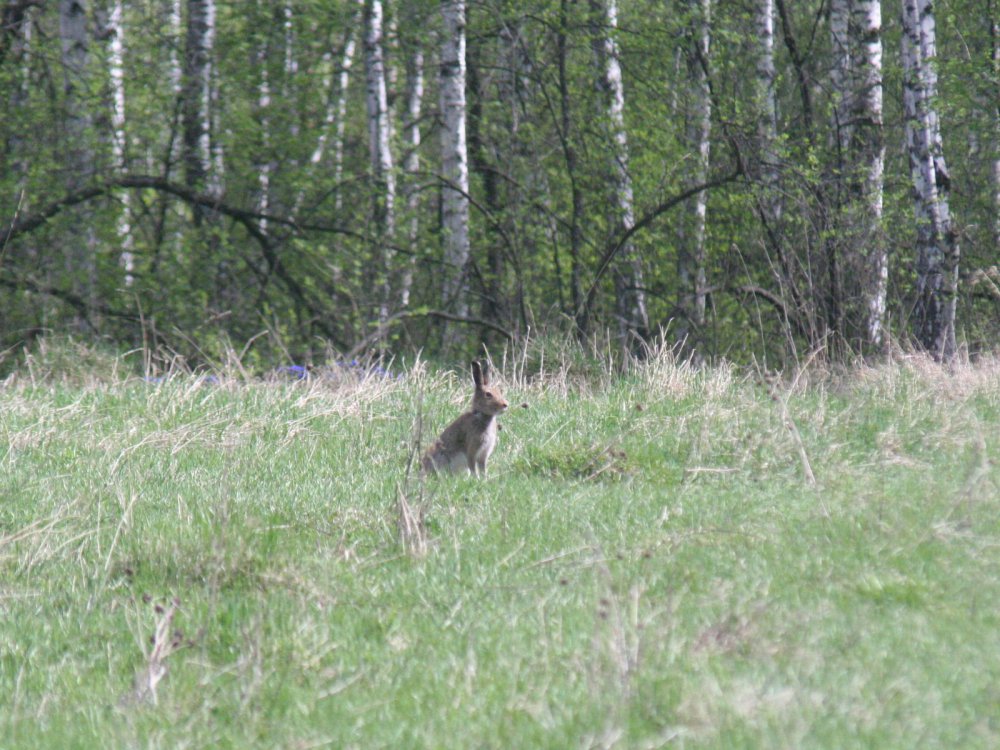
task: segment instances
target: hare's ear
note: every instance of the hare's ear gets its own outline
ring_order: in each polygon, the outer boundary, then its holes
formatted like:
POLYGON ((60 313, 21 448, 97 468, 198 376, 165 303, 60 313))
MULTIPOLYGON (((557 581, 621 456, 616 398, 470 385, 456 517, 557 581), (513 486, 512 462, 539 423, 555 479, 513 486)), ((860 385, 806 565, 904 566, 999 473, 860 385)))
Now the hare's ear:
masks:
POLYGON ((483 386, 489 386, 490 382, 490 370, 488 362, 484 361, 481 363, 483 386))
POLYGON ((471 364, 474 382, 477 388, 482 388, 484 385, 484 380, 481 366, 478 360, 473 360, 471 364))

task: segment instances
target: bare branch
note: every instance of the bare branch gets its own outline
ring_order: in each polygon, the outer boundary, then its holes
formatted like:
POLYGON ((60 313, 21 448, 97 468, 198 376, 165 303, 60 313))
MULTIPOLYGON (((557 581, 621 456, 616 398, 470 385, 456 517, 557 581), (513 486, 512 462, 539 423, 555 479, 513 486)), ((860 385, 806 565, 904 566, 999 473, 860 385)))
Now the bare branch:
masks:
POLYGON ((438 310, 404 310, 393 315, 379 325, 377 329, 357 344, 347 353, 346 357, 353 357, 383 338, 393 326, 405 320, 415 318, 437 318, 453 322, 485 327, 497 332, 512 342, 515 337, 510 331, 491 321, 482 318, 458 315, 438 310))
POLYGON ((654 207, 648 211, 629 228, 619 233, 615 239, 609 244, 602 257, 593 280, 584 300, 582 307, 577 316, 577 321, 588 320, 596 297, 598 286, 609 268, 612 261, 633 236, 653 223, 657 218, 671 209, 703 191, 718 187, 738 179, 744 173, 739 161, 733 172, 712 179, 687 189, 654 207))

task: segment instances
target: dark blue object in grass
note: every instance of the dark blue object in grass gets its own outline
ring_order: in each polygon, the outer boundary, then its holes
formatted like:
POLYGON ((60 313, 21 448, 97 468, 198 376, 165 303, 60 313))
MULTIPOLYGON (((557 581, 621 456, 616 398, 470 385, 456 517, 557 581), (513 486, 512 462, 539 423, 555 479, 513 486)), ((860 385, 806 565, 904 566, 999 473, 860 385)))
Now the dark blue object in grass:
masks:
POLYGON ((305 366, 297 365, 291 365, 278 368, 278 372, 279 372, 295 380, 302 380, 308 378, 309 374, 308 370, 305 366))
POLYGON ((352 359, 350 362, 344 361, 336 361, 334 364, 339 368, 350 371, 359 378, 364 379, 370 377, 378 377, 383 378, 388 377, 392 377, 390 372, 385 368, 380 365, 375 365, 365 366, 356 359, 352 359))

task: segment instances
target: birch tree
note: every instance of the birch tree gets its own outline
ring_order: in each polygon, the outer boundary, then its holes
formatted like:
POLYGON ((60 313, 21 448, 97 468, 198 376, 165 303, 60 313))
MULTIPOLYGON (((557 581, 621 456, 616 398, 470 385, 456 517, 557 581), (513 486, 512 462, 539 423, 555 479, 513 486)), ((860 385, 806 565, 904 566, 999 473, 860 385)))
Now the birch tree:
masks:
MULTIPOLYGON (((466 281, 470 252, 469 225, 469 175, 466 124, 466 13, 464 0, 442 0, 441 9, 444 25, 441 41, 439 84, 440 108, 442 120, 441 134, 442 164, 442 222, 444 249, 444 275, 443 298, 446 306, 459 316, 466 316, 468 312, 466 281)), ((444 339, 447 345, 455 342, 450 327, 446 327, 444 339)))
MULTIPOLYGON (((346 131, 347 100, 351 69, 354 61, 356 46, 356 33, 352 22, 345 33, 343 43, 336 54, 340 64, 334 64, 334 53, 330 51, 325 52, 322 59, 323 67, 329 72, 324 76, 323 88, 328 98, 323 120, 316 139, 316 144, 309 158, 311 169, 316 169, 324 160, 331 131, 333 131, 333 165, 335 198, 335 213, 339 216, 343 209, 343 193, 341 189, 341 182, 343 178, 344 138, 346 131)), ((299 191, 294 205, 293 216, 298 214, 305 196, 305 188, 299 191)))
POLYGON ((1000 4, 994 0, 990 1, 990 32, 994 103, 993 110, 994 116, 992 166, 994 220, 993 227, 994 247, 1000 248, 1000 4))
POLYGON ((781 216, 781 203, 778 191, 779 169, 777 147, 777 109, 774 23, 775 11, 773 0, 758 0, 754 7, 754 29, 758 41, 755 70, 756 103, 757 109, 757 135, 761 166, 761 172, 764 191, 763 206, 765 221, 769 223, 774 231, 781 216))
MULTIPOLYGON (((257 207, 259 213, 266 215, 270 209, 271 195, 271 109, 272 104, 270 75, 268 64, 271 47, 271 35, 266 32, 258 47, 255 62, 259 71, 257 108, 260 122, 262 152, 258 159, 257 173, 258 177, 259 195, 257 207)), ((260 228, 265 234, 268 230, 267 219, 263 217, 260 221, 260 228)), ((262 15, 266 15, 267 7, 266 2, 262 9, 262 15)))
POLYGON ((400 303, 403 308, 409 307, 416 255, 413 251, 416 247, 419 239, 420 221, 420 195, 416 178, 420 168, 420 157, 421 135, 420 123, 424 92, 424 58, 421 43, 417 40, 407 60, 406 69, 406 119, 404 127, 406 151, 403 167, 406 178, 404 193, 409 222, 407 233, 408 246, 411 251, 410 258, 404 263, 400 285, 400 303))
POLYGON ((395 177, 390 146, 390 131, 384 60, 382 3, 378 0, 368 0, 365 5, 365 31, 364 48, 370 161, 373 185, 373 217, 377 258, 376 263, 376 284, 379 290, 378 313, 379 322, 383 323, 388 319, 390 298, 391 248, 395 232, 395 177))
POLYGON ((948 202, 950 179, 944 157, 938 115, 934 105, 937 92, 935 20, 931 0, 902 0, 903 39, 902 48, 904 75, 904 110, 906 122, 906 138, 915 206, 917 287, 914 314, 915 336, 923 347, 937 357, 947 361, 956 351, 955 321, 959 250, 957 233, 952 225, 948 202))
MULTIPOLYGON (((707 180, 710 156, 711 116, 711 93, 709 88, 708 71, 710 38, 711 0, 690 0, 688 10, 690 17, 688 27, 688 85, 690 102, 687 141, 695 156, 689 179, 692 184, 702 184, 707 180)), ((705 323, 706 300, 705 238, 708 191, 702 190, 690 200, 690 216, 679 223, 678 262, 678 282, 681 290, 679 303, 680 317, 676 331, 677 340, 692 352, 697 349, 696 340, 700 335, 705 323)))
MULTIPOLYGON (((211 132, 212 64, 215 30, 215 0, 187 0, 188 13, 183 76, 182 105, 183 156, 186 186, 195 189, 205 189, 212 163, 211 132)), ((205 211, 196 208, 195 219, 200 221, 205 211)))
MULTIPOLYGON (((336 120, 334 146, 334 175, 336 187, 335 206, 338 216, 343 208, 343 192, 342 188, 344 153, 344 142, 346 131, 347 100, 351 69, 355 52, 355 40, 352 34, 345 43, 339 74, 338 93, 336 103, 336 120)), ((317 163, 315 152, 313 163, 317 163)))
MULTIPOLYGON (((183 163, 184 155, 183 143, 178 144, 178 140, 183 141, 183 129, 185 122, 183 108, 184 100, 185 66, 179 53, 185 46, 185 30, 183 24, 183 10, 182 0, 170 0, 169 5, 165 12, 170 38, 169 49, 167 57, 167 77, 174 100, 177 104, 170 119, 170 132, 166 134, 166 144, 163 169, 167 177, 171 177, 175 164, 175 156, 180 145, 183 163)), ((186 170, 186 164, 181 166, 186 170)))
POLYGON ((284 39, 284 53, 282 97, 288 102, 291 110, 289 118, 290 123, 289 132, 294 139, 299 136, 299 119, 295 104, 295 98, 293 94, 293 82, 298 75, 299 67, 298 58, 296 52, 296 37, 294 19, 294 10, 291 3, 285 3, 282 8, 284 39))
MULTIPOLYGON (((128 172, 126 134, 125 130, 126 118, 125 107, 126 103, 124 69, 124 10, 122 0, 113 0, 109 22, 108 66, 112 97, 112 151, 114 167, 124 173, 128 172)), ((119 261, 124 273, 124 284, 126 288, 131 287, 134 281, 134 246, 131 223, 131 194, 127 191, 123 191, 120 196, 122 209, 117 222, 117 233, 120 244, 119 261)))
MULTIPOLYGON (((60 45, 63 74, 67 169, 66 188, 71 191, 78 189, 94 177, 95 162, 92 141, 92 119, 87 99, 90 46, 87 5, 83 0, 60 0, 58 8, 60 45)), ((83 208, 79 216, 82 232, 69 241, 65 259, 71 290, 78 298, 85 300, 88 308, 93 307, 96 284, 96 237, 90 210, 83 208)), ((78 314, 75 325, 80 329, 86 323, 78 314)))
MULTIPOLYGON (((294 80, 298 71, 298 62, 295 52, 294 13, 290 4, 286 3, 274 11, 274 24, 282 29, 282 74, 277 95, 280 103, 275 107, 270 62, 274 46, 273 33, 266 33, 258 48, 257 67, 259 71, 258 92, 258 108, 262 140, 262 152, 259 157, 258 175, 259 189, 258 212, 265 215, 273 210, 272 185, 272 175, 279 166, 274 162, 275 138, 272 132, 274 116, 279 116, 281 108, 292 108, 285 118, 289 124, 288 131, 290 138, 297 138, 299 134, 298 117, 295 111, 294 80)), ((261 218, 259 224, 262 233, 269 231, 267 218, 261 218)), ((266 17, 269 7, 269 3, 263 3, 262 17, 266 17)))
MULTIPOLYGON (((617 0, 591 0, 590 7, 596 26, 593 44, 598 69, 597 84, 609 132, 611 180, 615 203, 615 233, 629 232, 635 225, 633 187, 628 165, 628 142, 624 119, 624 94, 619 48, 615 35, 617 31, 617 0)), ((616 319, 619 339, 635 349, 636 340, 648 339, 649 325, 641 262, 634 244, 631 240, 623 245, 616 259, 613 271, 616 319)))
POLYGON ((885 153, 882 110, 881 0, 831 0, 830 18, 833 58, 831 82, 834 103, 831 127, 835 149, 835 177, 838 182, 841 217, 836 233, 844 270, 839 273, 836 294, 843 298, 836 305, 843 313, 841 334, 860 338, 870 346, 882 344, 888 269, 887 254, 882 235, 883 179, 885 153))
POLYGON ((168 15, 168 21, 172 42, 169 46, 168 59, 168 75, 172 91, 178 99, 182 96, 184 81, 184 68, 178 55, 178 50, 182 48, 182 41, 184 37, 182 0, 170 0, 168 15))
POLYGON ((857 222, 863 232, 862 298, 866 308, 866 331, 868 344, 880 346, 884 338, 884 322, 887 298, 888 260, 887 250, 882 233, 885 148, 883 117, 881 14, 881 0, 853 0, 851 23, 853 55, 852 65, 853 81, 851 105, 851 152, 858 165, 854 186, 860 208, 857 222))

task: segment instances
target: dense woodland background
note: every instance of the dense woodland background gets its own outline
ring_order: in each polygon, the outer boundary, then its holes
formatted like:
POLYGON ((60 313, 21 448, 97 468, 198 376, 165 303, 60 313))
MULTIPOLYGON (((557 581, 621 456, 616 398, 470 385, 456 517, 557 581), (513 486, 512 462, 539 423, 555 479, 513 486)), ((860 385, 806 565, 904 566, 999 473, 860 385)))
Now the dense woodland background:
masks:
POLYGON ((994 346, 1000 329, 1000 4, 994 0, 631 0, 427 1, 5 0, 0 33, 0 165, 0 341, 6 350, 49 331, 107 340, 117 347, 158 346, 196 360, 232 347, 257 364, 318 361, 329 355, 413 350, 450 355, 550 330, 635 353, 661 334, 697 358, 763 359, 774 367, 816 351, 835 360, 881 352, 894 343, 926 349, 938 357, 994 346))

